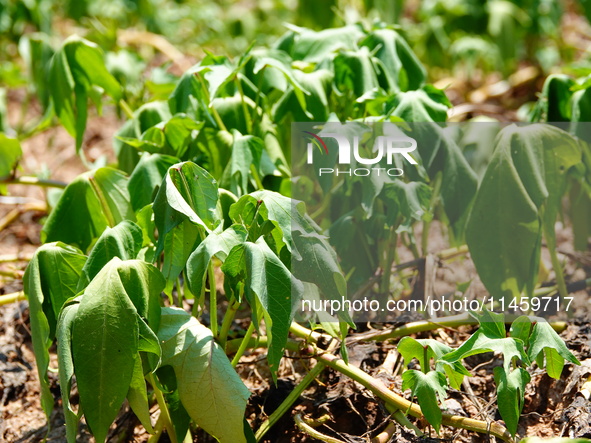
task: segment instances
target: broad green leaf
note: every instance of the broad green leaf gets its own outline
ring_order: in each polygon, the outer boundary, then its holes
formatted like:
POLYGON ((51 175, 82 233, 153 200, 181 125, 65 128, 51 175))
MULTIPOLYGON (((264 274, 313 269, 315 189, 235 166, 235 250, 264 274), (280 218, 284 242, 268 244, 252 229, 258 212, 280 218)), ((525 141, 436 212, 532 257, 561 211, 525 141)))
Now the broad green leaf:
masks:
POLYGON ((564 363, 564 359, 574 364, 579 365, 580 363, 567 347, 564 341, 556 332, 548 322, 541 319, 535 319, 537 320, 533 326, 529 343, 528 355, 532 361, 537 360, 542 358, 541 354, 545 354, 545 365, 549 376, 556 379, 560 379, 564 363))
POLYGON ((530 374, 523 368, 517 368, 510 371, 506 368, 502 367, 494 367, 494 377, 497 388, 497 402, 500 413, 510 433, 514 436, 516 435, 519 418, 524 404, 525 387, 530 380, 530 374))
POLYGON ((375 51, 374 56, 381 61, 383 68, 383 74, 386 80, 383 88, 391 92, 414 90, 418 89, 423 85, 426 78, 426 72, 424 68, 405 40, 401 37, 399 33, 391 29, 376 29, 369 34, 359 43, 363 46, 367 46, 370 50, 375 51))
POLYGON ((459 361, 452 364, 448 364, 444 361, 439 361, 440 358, 452 351, 452 348, 435 340, 429 339, 415 339, 411 337, 404 337, 399 342, 397 348, 404 360, 405 364, 409 364, 412 359, 416 358, 419 362, 421 370, 426 371, 431 370, 430 360, 435 359, 436 369, 439 372, 445 372, 449 378, 450 384, 454 389, 459 389, 464 376, 470 376, 470 374, 459 361))
POLYGON ((430 371, 426 373, 415 370, 407 370, 402 375, 403 382, 402 387, 403 390, 410 389, 413 396, 417 398, 423 414, 427 420, 435 429, 438 434, 439 432, 442 419, 442 414, 437 400, 442 401, 447 397, 446 390, 447 383, 445 377, 442 373, 435 371, 430 371))
POLYGON ((62 307, 67 300, 75 295, 77 286, 86 258, 77 248, 60 243, 42 245, 36 252, 29 264, 23 277, 24 291, 29 302, 31 334, 41 388, 41 405, 48 418, 53 408, 54 399, 49 389, 47 371, 49 364, 49 349, 53 342, 56 330, 58 316, 62 307))
POLYGON ((393 98, 391 104, 391 115, 397 116, 408 122, 427 122, 431 121, 440 122, 445 122, 447 119, 447 110, 451 105, 444 92, 429 85, 420 89, 397 93, 393 98))
POLYGON ((206 170, 191 162, 184 162, 170 167, 154 201, 155 224, 160 236, 159 241, 160 251, 164 245, 165 236, 175 227, 183 221, 187 220, 201 227, 209 234, 221 221, 221 216, 218 207, 218 187, 217 183, 206 170))
POLYGON ((343 94, 348 95, 351 91, 354 95, 355 99, 370 91, 377 90, 379 86, 376 69, 369 50, 366 46, 359 49, 354 51, 339 51, 333 62, 335 75, 334 81, 336 86, 343 94))
POLYGON ((576 142, 569 134, 551 126, 531 125, 522 129, 511 125, 500 132, 493 156, 480 185, 466 229, 466 238, 474 262, 481 279, 493 298, 517 298, 524 290, 531 295, 537 277, 543 229, 550 248, 555 244, 554 224, 558 214, 561 198, 566 189, 566 172, 581 160, 581 152, 576 142))
MULTIPOLYGON (((11 138, 0 132, 0 178, 9 178, 22 155, 22 150, 19 141, 15 138, 11 138)), ((0 192, 5 193, 1 190, 4 188, 0 188, 0 192)))
POLYGON ((234 246, 241 244, 246 240, 248 234, 246 230, 243 226, 234 224, 221 233, 213 232, 204 239, 190 256, 186 264, 189 287, 194 294, 202 294, 205 284, 205 279, 211 260, 214 256, 223 262, 226 258, 234 246))
POLYGON ((260 171, 261 156, 264 149, 264 143, 260 138, 249 135, 245 136, 241 135, 238 131, 233 131, 234 141, 232 147, 232 155, 230 161, 226 167, 222 181, 222 186, 234 194, 239 197, 247 193, 251 175, 251 166, 253 166, 257 172, 260 171))
POLYGON ((290 113, 292 117, 292 121, 298 122, 313 121, 327 121, 330 114, 329 102, 328 98, 333 80, 334 74, 332 70, 324 69, 320 69, 310 72, 294 71, 294 76, 297 80, 310 94, 304 96, 305 106, 299 101, 294 89, 288 89, 282 97, 278 100, 273 109, 273 117, 274 121, 280 122, 290 113))
POLYGON ((529 347, 529 342, 532 326, 530 319, 526 316, 521 316, 515 319, 511 325, 510 336, 519 339, 523 342, 525 347, 529 347))
POLYGON ((255 307, 255 296, 265 310, 264 315, 270 342, 267 356, 272 374, 275 378, 294 315, 294 311, 302 292, 302 284, 294 278, 291 273, 265 242, 263 238, 259 238, 255 243, 245 242, 236 246, 231 250, 222 267, 222 271, 235 281, 243 281, 245 285, 245 295, 251 307, 255 307))
POLYGON ((506 338, 507 335, 505 325, 505 317, 503 313, 496 313, 485 308, 479 312, 470 312, 470 315, 477 320, 482 331, 486 336, 493 339, 497 338, 501 339, 506 338))
POLYGON ((165 155, 144 153, 140 158, 139 162, 130 176, 128 184, 130 199, 134 211, 137 211, 154 201, 154 198, 169 168, 178 162, 177 158, 165 155))
POLYGON ((162 344, 163 358, 162 364, 172 366, 176 375, 181 403, 194 421, 207 432, 223 443, 246 442, 243 427, 243 418, 250 393, 232 367, 227 357, 219 345, 215 342, 210 330, 202 325, 194 318, 183 310, 174 308, 163 308, 161 325, 157 335, 162 344))
POLYGON ((125 220, 112 228, 107 227, 94 245, 82 270, 82 274, 78 284, 78 289, 82 291, 88 284, 113 257, 118 257, 123 260, 136 259, 142 245, 143 237, 141 228, 131 221, 125 220))
POLYGON ((60 388, 66 426, 66 436, 68 443, 75 443, 76 439, 79 416, 75 413, 71 407, 70 400, 71 387, 75 369, 72 354, 71 340, 73 323, 78 311, 80 298, 71 299, 71 300, 65 304, 60 314, 56 336, 58 344, 58 361, 60 388))
POLYGON ((61 241, 65 243, 75 245, 86 251, 103 232, 108 226, 113 227, 123 220, 134 220, 135 218, 130 202, 129 193, 127 189, 128 179, 120 171, 107 167, 84 173, 79 176, 66 188, 56 206, 49 216, 42 230, 41 237, 43 242, 61 241))
POLYGON ((133 295, 124 287, 120 271, 121 260, 114 258, 101 270, 84 291, 72 329, 72 352, 81 406, 85 413, 86 421, 97 441, 104 442, 111 425, 128 393, 132 379, 138 350, 139 332, 137 311, 129 296, 133 295))
POLYGON ((336 53, 343 49, 354 50, 357 45, 357 41, 364 35, 358 26, 348 26, 339 28, 327 29, 317 32, 311 30, 290 25, 295 35, 291 47, 287 52, 291 55, 294 60, 303 60, 308 62, 317 63, 331 57, 331 55, 336 53))
POLYGON ((143 372, 141 358, 139 354, 137 354, 135 359, 132 377, 127 395, 130 407, 138 418, 148 433, 153 434, 154 432, 151 424, 149 406, 146 385, 143 372))
POLYGON ((86 125, 87 111, 87 99, 92 87, 96 86, 100 87, 116 101, 121 97, 121 89, 119 84, 106 68, 101 50, 97 45, 77 36, 72 36, 66 40, 61 48, 54 55, 52 59, 49 74, 49 89, 56 113, 62 124, 66 129, 76 140, 76 151, 80 150, 86 125))
POLYGON ((523 360, 528 365, 530 361, 525 352, 522 341, 513 337, 503 338, 495 338, 487 337, 483 331, 479 329, 466 341, 457 349, 443 356, 441 359, 450 363, 454 363, 473 355, 488 352, 495 352, 503 354, 503 366, 508 373, 515 358, 523 360))
POLYGON ((162 272, 167 282, 164 292, 171 298, 173 286, 186 265, 188 258, 195 249, 196 244, 198 244, 200 234, 199 227, 187 220, 185 220, 168 232, 165 237, 164 242, 164 259, 162 265, 162 272))
POLYGON ((431 188, 424 183, 418 182, 412 182, 406 183, 401 180, 393 180, 392 182, 384 184, 381 195, 383 202, 387 204, 386 214, 386 218, 389 225, 398 227, 398 232, 410 229, 412 224, 417 221, 423 220, 429 217, 431 194, 431 188))
POLYGON ((139 161, 140 153, 137 148, 129 144, 125 143, 125 139, 140 139, 142 135, 151 128, 164 121, 168 121, 172 116, 167 102, 159 101, 154 101, 141 105, 134 113, 134 118, 128 121, 117 131, 113 140, 113 146, 118 162, 118 167, 126 173, 131 174, 139 161))

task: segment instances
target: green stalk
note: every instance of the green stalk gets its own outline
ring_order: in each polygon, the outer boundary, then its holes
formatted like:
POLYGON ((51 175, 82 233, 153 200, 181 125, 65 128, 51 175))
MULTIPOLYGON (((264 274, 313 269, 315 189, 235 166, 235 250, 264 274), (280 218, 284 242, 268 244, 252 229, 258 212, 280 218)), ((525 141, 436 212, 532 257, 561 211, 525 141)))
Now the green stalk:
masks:
POLYGON ((25 295, 23 291, 18 291, 18 292, 2 295, 0 297, 0 306, 1 306, 17 302, 18 301, 24 300, 26 299, 25 295))
POLYGON ((226 346, 227 338, 228 334, 240 304, 239 302, 235 301, 234 303, 230 302, 230 305, 225 314, 223 320, 221 328, 219 333, 219 337, 218 341, 223 350, 226 346))
MULTIPOLYGON (((442 173, 440 172, 436 174, 432 190, 432 194, 430 202, 430 207, 433 212, 433 217, 435 212, 434 208, 440 193, 442 182, 442 173)), ((421 236, 421 250, 424 257, 427 253, 428 241, 430 228, 433 218, 430 219, 423 222, 423 230, 421 236)))
POLYGON ((562 300, 563 300, 568 296, 568 292, 562 269, 562 266, 558 258, 555 241, 553 239, 553 233, 549 231, 548 227, 544 226, 544 233, 548 247, 548 252, 549 250, 552 266, 555 274, 558 291, 562 300))
POLYGON ((128 119, 134 119, 134 113, 129 105, 124 99, 120 99, 119 101, 119 105, 124 112, 128 119))
POLYGON ((178 440, 176 434, 168 408, 162 392, 158 387, 156 381, 155 383, 154 375, 151 373, 146 376, 148 381, 154 390, 157 402, 160 408, 161 412, 161 416, 163 420, 163 425, 166 429, 172 443, 178 443, 178 440))
POLYGON ((254 322, 251 322, 241 342, 240 346, 237 351, 231 363, 232 367, 236 367, 240 359, 243 355, 246 350, 249 346, 250 340, 255 330, 255 326, 254 322))
POLYGON ((275 423, 286 413, 290 410, 293 404, 325 368, 325 363, 318 362, 295 387, 280 405, 259 428, 255 434, 256 441, 260 441, 262 438, 275 423))
MULTIPOLYGON (((389 390, 383 383, 356 367, 346 364, 342 359, 330 354, 323 354, 316 357, 319 361, 323 361, 326 365, 356 381, 371 391, 377 396, 391 406, 403 411, 407 411, 412 416, 419 418, 423 417, 420 407, 389 390)), ((485 434, 493 435, 506 442, 514 442, 506 428, 495 422, 489 423, 464 417, 447 414, 443 414, 442 423, 446 425, 469 430, 485 434)))
POLYGON ((211 262, 208 267, 209 281, 210 305, 210 326, 213 336, 216 337, 218 336, 218 330, 217 307, 217 294, 215 277, 214 270, 214 266, 211 262))
POLYGON ((42 187, 47 188, 59 188, 63 189, 67 187, 68 184, 60 181, 44 179, 40 179, 36 177, 28 176, 22 176, 20 177, 16 177, 1 181, 2 184, 9 185, 13 184, 26 185, 30 185, 42 187))
POLYGON ((238 75, 236 75, 235 78, 235 82, 241 98, 241 103, 244 115, 245 115, 246 123, 246 128, 248 133, 252 135, 252 125, 251 116, 246 105, 244 92, 239 78, 238 79, 238 75))

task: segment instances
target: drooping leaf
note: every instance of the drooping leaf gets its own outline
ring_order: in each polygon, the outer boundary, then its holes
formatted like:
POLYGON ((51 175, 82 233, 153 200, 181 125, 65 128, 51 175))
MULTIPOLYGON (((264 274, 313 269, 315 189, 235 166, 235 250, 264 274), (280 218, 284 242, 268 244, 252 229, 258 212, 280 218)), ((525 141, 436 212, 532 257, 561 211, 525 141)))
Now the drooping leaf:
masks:
POLYGON ((157 335, 162 344, 163 364, 173 366, 177 378, 180 399, 184 407, 193 420, 207 432, 223 443, 246 442, 243 427, 243 419, 248 398, 250 394, 232 367, 227 357, 219 345, 215 342, 210 330, 202 325, 194 318, 183 310, 174 308, 163 308, 161 325, 157 335))
POLYGON ((250 305, 254 307, 256 298, 262 305, 270 343, 267 357, 272 374, 276 377, 277 372, 294 314, 295 307, 301 296, 302 289, 301 282, 295 280, 287 268, 269 247, 263 238, 259 238, 255 243, 247 241, 234 247, 226 259, 221 270, 234 281, 243 281, 245 285, 245 295, 250 305))
POLYGON ((130 176, 128 184, 130 199, 134 211, 137 211, 149 204, 153 202, 155 195, 159 188, 169 168, 178 162, 177 158, 165 155, 144 153, 130 176))
POLYGON ((76 298, 65 304, 60 314, 56 336, 58 344, 58 361, 60 388, 66 426, 66 435, 68 443, 75 443, 76 439, 79 416, 71 409, 70 399, 71 387, 75 369, 72 354, 71 340, 73 323, 78 311, 80 299, 76 298))
POLYGON ((136 308, 132 302, 119 274, 119 266, 121 262, 118 258, 114 258, 97 274, 84 291, 72 329, 72 352, 81 406, 85 413, 86 421, 98 442, 103 442, 111 425, 128 393, 132 379, 138 350, 139 333, 136 308))
POLYGON ((565 360, 577 365, 581 364, 578 360, 566 346, 565 342, 556 332, 548 322, 538 318, 533 326, 530 338, 530 346, 528 350, 528 355, 532 361, 542 359, 542 352, 545 356, 545 366, 549 376, 556 379, 560 379, 565 360))
POLYGON ((56 332, 57 321, 61 308, 67 300, 75 295, 77 286, 86 258, 77 248, 60 243, 42 245, 36 252, 29 264, 23 277, 24 291, 29 302, 31 333, 41 388, 41 405, 48 418, 53 408, 54 399, 49 389, 47 372, 49 365, 49 350, 56 332))
POLYGON ((127 177, 117 170, 105 167, 96 170, 83 173, 70 183, 61 196, 56 206, 49 216, 43 228, 41 235, 42 242, 62 241, 65 243, 75 245, 86 251, 103 232, 108 226, 113 227, 123 220, 134 220, 135 216, 133 212, 127 187, 128 181, 127 177))
POLYGON ((148 398, 140 354, 138 354, 135 359, 132 377, 127 395, 130 407, 138 418, 148 433, 153 434, 154 432, 151 424, 148 398))
POLYGON ((375 57, 380 60, 383 66, 383 74, 386 80, 383 88, 392 92, 415 90, 420 88, 424 83, 426 76, 426 71, 410 48, 405 40, 401 37, 399 33, 391 29, 376 29, 371 32, 361 41, 360 45, 367 46, 370 50, 375 51, 375 57))
POLYGON ((524 403, 525 388, 530 379, 529 373, 524 368, 517 368, 510 371, 506 368, 502 367, 494 367, 494 377, 497 388, 497 402, 500 413, 510 433, 514 436, 516 434, 519 419, 524 403))
POLYGON ((567 170, 581 160, 581 153, 575 140, 567 133, 551 126, 532 125, 522 128, 511 126, 503 129, 498 138, 493 156, 480 185, 466 229, 466 238, 474 262, 481 279, 493 297, 513 299, 524 291, 531 295, 537 277, 542 235, 543 230, 550 247, 555 243, 554 225, 559 209, 561 198, 565 191, 567 170), (543 218, 539 215, 542 209, 543 218))
POLYGON ((155 224, 160 236, 159 241, 160 251, 164 245, 164 238, 171 230, 183 221, 187 220, 201 227, 207 232, 211 232, 221 221, 221 216, 218 209, 218 187, 217 183, 206 170, 191 162, 184 162, 170 167, 154 201, 155 224))
POLYGON ((211 259, 215 256, 223 262, 231 251, 233 247, 245 241, 247 237, 248 233, 244 227, 240 225, 234 224, 227 229, 220 233, 213 232, 204 239, 190 256, 187 262, 187 275, 190 289, 195 294, 199 294, 203 291, 205 284, 205 279, 211 259))
POLYGON ((77 36, 72 36, 66 40, 62 46, 53 56, 49 72, 49 89, 56 113, 62 124, 66 129, 76 140, 76 151, 80 150, 86 125, 87 113, 87 99, 92 87, 96 86, 100 87, 115 100, 119 100, 121 96, 121 89, 119 84, 106 68, 101 49, 95 44, 77 36))
POLYGON ((185 267, 189 257, 194 250, 196 245, 199 241, 199 227, 187 220, 185 220, 175 227, 165 235, 164 246, 164 259, 162 265, 162 272, 167 282, 165 289, 165 293, 171 298, 173 286, 179 276, 185 267))
MULTIPOLYGON (((22 150, 19 141, 15 138, 10 138, 0 131, 0 178, 9 178, 22 155, 22 150)), ((0 194, 6 194, 5 185, 0 185, 0 194)))
POLYGON ((112 228, 107 227, 94 245, 82 270, 82 275, 78 284, 78 289, 82 290, 114 256, 124 260, 136 259, 140 249, 141 249, 143 237, 141 228, 131 221, 125 220, 112 228))
POLYGON ((251 175, 251 166, 254 166, 256 171, 260 171, 260 165, 262 153, 264 149, 263 141, 259 138, 250 135, 244 136, 237 131, 233 132, 234 141, 232 147, 232 154, 231 159, 226 167, 222 181, 222 185, 237 196, 239 197, 247 193, 251 175))
POLYGON ((442 414, 437 400, 442 401, 446 398, 446 387, 447 385, 445 377, 442 373, 435 371, 430 371, 426 373, 415 370, 407 370, 402 375, 403 382, 402 387, 403 390, 410 389, 413 396, 417 398, 423 414, 427 420, 435 429, 438 434, 439 432, 442 419, 442 414))

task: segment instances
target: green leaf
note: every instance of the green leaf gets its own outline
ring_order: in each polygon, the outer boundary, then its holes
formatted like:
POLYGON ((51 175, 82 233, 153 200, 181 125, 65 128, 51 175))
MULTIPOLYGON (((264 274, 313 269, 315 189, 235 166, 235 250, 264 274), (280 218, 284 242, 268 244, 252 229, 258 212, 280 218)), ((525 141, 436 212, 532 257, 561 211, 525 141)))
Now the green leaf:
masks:
POLYGON ((543 228, 550 247, 555 243, 554 224, 559 210, 561 198, 566 189, 566 172, 581 160, 581 152, 575 140, 567 133, 551 126, 531 125, 523 128, 510 126, 502 130, 497 139, 495 151, 480 185, 466 229, 466 239, 479 276, 492 296, 496 298, 506 297, 510 300, 518 296, 525 290, 527 294, 531 294, 537 278, 543 228))
POLYGON ((494 376, 497 387, 497 402, 501 416, 505 422, 508 430, 514 437, 517 431, 518 423, 524 403, 525 388, 530 379, 529 373, 524 368, 517 368, 509 372, 508 368, 498 367, 494 367, 494 376))
POLYGON ((427 420, 435 429, 438 435, 442 419, 442 414, 437 400, 442 401, 447 397, 446 390, 447 383, 445 377, 442 373, 435 371, 430 371, 425 374, 419 371, 413 370, 407 370, 402 375, 403 382, 402 387, 403 390, 410 389, 413 396, 417 398, 423 414, 427 420))
POLYGON ((532 326, 530 319, 526 316, 521 316, 515 319, 511 325, 510 336, 519 339, 523 342, 525 347, 529 347, 529 342, 532 326))
POLYGON ((165 236, 175 227, 183 221, 188 220, 202 228, 209 233, 221 222, 221 216, 218 207, 218 187, 217 183, 206 170, 191 162, 177 164, 169 168, 168 172, 156 196, 154 203, 155 224, 160 235, 159 242, 160 251, 164 245, 165 236))
POLYGON ((360 49, 353 51, 340 50, 334 60, 335 85, 343 94, 347 94, 352 91, 355 99, 370 91, 377 90, 379 87, 376 70, 368 47, 361 47, 360 49))
POLYGON ((245 242, 236 246, 231 250, 222 267, 222 271, 235 281, 243 281, 245 285, 245 295, 251 307, 255 308, 255 296, 263 307, 268 336, 270 341, 267 358, 272 375, 276 377, 277 372, 294 314, 295 307, 299 301, 302 290, 301 282, 294 279, 291 273, 265 242, 263 238, 259 238, 256 243, 245 242))
POLYGON ((48 418, 53 408, 54 399, 49 389, 47 371, 49 364, 49 349, 52 344, 56 329, 58 316, 62 307, 67 300, 75 295, 77 286, 86 258, 78 249, 61 243, 54 243, 41 246, 36 252, 29 264, 23 277, 24 291, 29 302, 31 334, 41 388, 41 405, 48 418))
POLYGON ((67 244, 76 245, 85 252, 103 232, 108 226, 113 227, 123 220, 134 220, 135 216, 131 207, 129 193, 127 189, 128 179, 120 171, 106 167, 82 174, 69 184, 62 194, 58 203, 48 218, 41 233, 42 242, 62 241, 67 244))
POLYGON ((533 327, 530 338, 530 346, 528 350, 528 355, 532 361, 537 360, 542 358, 542 353, 546 356, 545 365, 549 376, 556 379, 560 379, 565 360, 577 365, 581 365, 578 359, 570 352, 562 338, 556 333, 550 324, 542 319, 537 319, 533 327))
POLYGON ((199 227, 187 220, 185 220, 166 234, 164 242, 164 259, 162 265, 162 272, 167 282, 165 289, 165 293, 172 299, 172 292, 173 286, 180 274, 186 266, 187 260, 195 248, 199 241, 199 227))
POLYGON ((113 258, 96 276, 84 291, 72 329, 72 345, 74 364, 80 398, 80 404, 85 413, 86 420, 97 441, 104 441, 111 423, 115 418, 123 401, 128 394, 134 375, 138 351, 142 350, 158 354, 156 339, 142 319, 147 319, 153 329, 159 328, 160 318, 159 294, 164 286, 164 280, 159 271, 150 264, 136 260, 122 261, 118 258, 113 258))
POLYGON ((353 25, 339 28, 327 29, 317 32, 311 30, 290 25, 289 28, 293 30, 294 34, 293 44, 288 52, 296 60, 303 60, 308 62, 317 63, 331 57, 331 55, 345 49, 353 50, 357 47, 356 42, 364 35, 358 26, 353 25))
POLYGON ((464 376, 470 376, 470 374, 459 361, 452 364, 448 364, 444 361, 440 361, 440 358, 452 351, 451 347, 432 339, 415 339, 411 337, 405 337, 400 340, 397 348, 404 360, 405 364, 409 364, 412 359, 416 358, 419 362, 421 370, 426 371, 431 370, 430 360, 435 358, 436 368, 437 372, 445 372, 449 378, 450 384, 454 389, 459 389, 464 376))
POLYGON ((65 305, 60 314, 56 336, 58 343, 58 361, 60 388, 66 426, 66 435, 68 443, 75 443, 76 439, 79 416, 72 410, 70 402, 70 393, 75 369, 72 354, 71 338, 72 334, 72 327, 79 308, 79 298, 69 300, 65 305))
POLYGON ((145 379, 142 367, 142 363, 140 355, 138 354, 135 359, 132 377, 127 395, 130 407, 138 418, 148 433, 153 434, 154 432, 151 424, 149 406, 145 379))
POLYGON ((525 351, 521 340, 512 337, 504 338, 500 338, 488 337, 483 330, 479 329, 465 342, 457 349, 443 356, 442 360, 453 363, 470 356, 487 352, 497 352, 503 354, 503 366, 507 372, 510 370, 513 359, 521 359, 528 365, 530 361, 525 351))
POLYGON ((187 262, 187 274, 190 290, 195 294, 202 294, 205 284, 205 278, 212 258, 215 257, 224 262, 233 247, 242 243, 246 240, 248 233, 243 226, 234 224, 221 233, 213 232, 204 239, 190 256, 187 262))
POLYGON ((139 162, 130 176, 128 184, 130 199, 134 211, 137 211, 149 204, 153 202, 155 196, 169 168, 178 162, 177 158, 165 155, 144 153, 140 158, 139 162))
POLYGON ((432 86, 424 86, 422 89, 396 93, 391 102, 391 115, 402 118, 405 122, 445 122, 447 119, 447 110, 451 105, 444 92, 432 86))
POLYGON ((163 308, 161 326, 158 332, 158 337, 162 344, 163 364, 172 366, 176 375, 181 403, 194 421, 207 432, 223 443, 246 442, 243 426, 243 418, 250 393, 232 367, 227 357, 219 345, 215 342, 210 330, 202 325, 194 318, 183 310, 174 308, 163 308))
POLYGON ((405 40, 401 37, 399 33, 391 29, 374 29, 366 38, 361 41, 360 45, 368 47, 373 52, 375 57, 380 60, 383 67, 383 74, 386 80, 382 87, 386 90, 393 92, 412 90, 418 89, 424 84, 426 77, 426 71, 405 40))
POLYGON ((95 44, 76 36, 72 36, 66 40, 62 46, 54 55, 52 59, 49 74, 49 89, 56 113, 62 124, 66 129, 76 140, 76 151, 80 150, 86 125, 87 111, 87 98, 93 86, 100 87, 115 100, 121 99, 121 89, 119 83, 108 71, 105 65, 101 49, 95 44))
MULTIPOLYGON (((19 141, 15 138, 11 138, 0 132, 0 178, 8 178, 12 174, 14 169, 22 155, 22 150, 19 141)), ((0 189, 1 194, 6 192, 0 188, 0 189)))
POLYGON ((222 181, 222 186, 237 196, 240 197, 248 192, 248 186, 251 176, 251 166, 254 166, 257 173, 260 169, 261 156, 264 149, 264 143, 260 138, 249 135, 245 136, 241 135, 238 131, 233 131, 234 141, 232 147, 232 155, 230 161, 226 167, 222 181))
POLYGON ((124 220, 113 228, 107 227, 94 245, 82 270, 82 275, 78 284, 78 290, 84 289, 88 284, 113 257, 118 257, 123 260, 128 260, 136 258, 141 248, 143 240, 143 236, 141 228, 131 221, 124 220))

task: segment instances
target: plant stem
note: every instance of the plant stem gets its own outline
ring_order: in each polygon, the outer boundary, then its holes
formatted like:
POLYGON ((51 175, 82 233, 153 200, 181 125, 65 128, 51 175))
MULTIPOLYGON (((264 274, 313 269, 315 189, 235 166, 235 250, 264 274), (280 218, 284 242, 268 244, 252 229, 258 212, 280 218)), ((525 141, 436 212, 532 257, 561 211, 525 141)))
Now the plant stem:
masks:
POLYGON ((162 391, 158 387, 155 381, 154 376, 151 372, 146 377, 153 389, 159 406, 161 411, 161 417, 163 421, 163 425, 166 429, 172 443, 178 443, 176 432, 173 426, 171 417, 165 400, 162 391))
POLYGON ((556 277, 556 281, 561 300, 568 296, 568 292, 562 269, 562 266, 558 258, 555 241, 550 239, 553 238, 553 233, 549 232, 549 228, 545 228, 545 236, 548 247, 548 251, 550 255, 552 266, 556 277))
POLYGON ((161 413, 160 415, 155 426, 154 427, 154 434, 152 434, 149 438, 147 443, 157 443, 159 440, 164 428, 164 423, 163 416, 161 413))
POLYGON ((433 213, 433 217, 429 220, 423 221, 423 230, 421 236, 421 250, 424 257, 427 253, 430 226, 434 216, 435 210, 435 206, 439 197, 442 183, 442 173, 438 172, 435 177, 433 186, 432 190, 432 194, 430 202, 430 207, 433 213))
POLYGON ((240 303, 236 301, 234 302, 230 301, 230 305, 225 314, 223 320, 219 335, 218 341, 223 350, 226 348, 227 337, 232 324, 238 309, 240 307, 240 303))
MULTIPOLYGON (((364 386, 387 403, 399 410, 406 411, 412 416, 419 418, 423 417, 420 407, 389 390, 383 383, 367 374, 357 367, 346 364, 342 359, 330 354, 323 354, 316 357, 321 361, 333 369, 351 378, 364 386)), ((506 442, 513 442, 511 435, 504 427, 497 423, 488 423, 478 420, 447 414, 443 414, 442 423, 446 425, 469 430, 481 433, 492 435, 506 442)))
POLYGON ((254 322, 251 322, 241 342, 240 346, 237 351, 231 363, 232 367, 236 367, 240 359, 243 355, 246 350, 249 346, 250 340, 255 330, 255 326, 254 322))
POLYGON ((21 176, 19 177, 13 177, 9 179, 0 181, 3 184, 9 185, 13 184, 28 185, 32 185, 41 187, 62 188, 60 189, 66 188, 68 184, 57 180, 42 179, 32 176, 21 176))
POLYGON ((0 306, 6 305, 9 304, 26 299, 25 295, 23 291, 18 291, 18 292, 2 295, 0 297, 0 306))
POLYGON ((255 434, 256 441, 260 441, 262 438, 275 423, 291 408, 293 404, 308 387, 318 376, 325 368, 325 363, 318 362, 295 387, 279 406, 258 429, 255 434))
POLYGON ((322 441, 326 443, 344 443, 344 441, 326 435, 321 433, 313 428, 304 421, 300 414, 296 414, 294 417, 297 426, 301 431, 310 436, 314 439, 322 441))
POLYGON ((134 113, 129 105, 124 99, 120 99, 119 101, 119 105, 124 112, 128 119, 134 119, 134 113))
POLYGON ((208 267, 209 279, 210 305, 210 325, 213 336, 216 337, 218 336, 218 330, 217 307, 217 296, 215 276, 214 271, 214 266, 211 262, 208 267))

